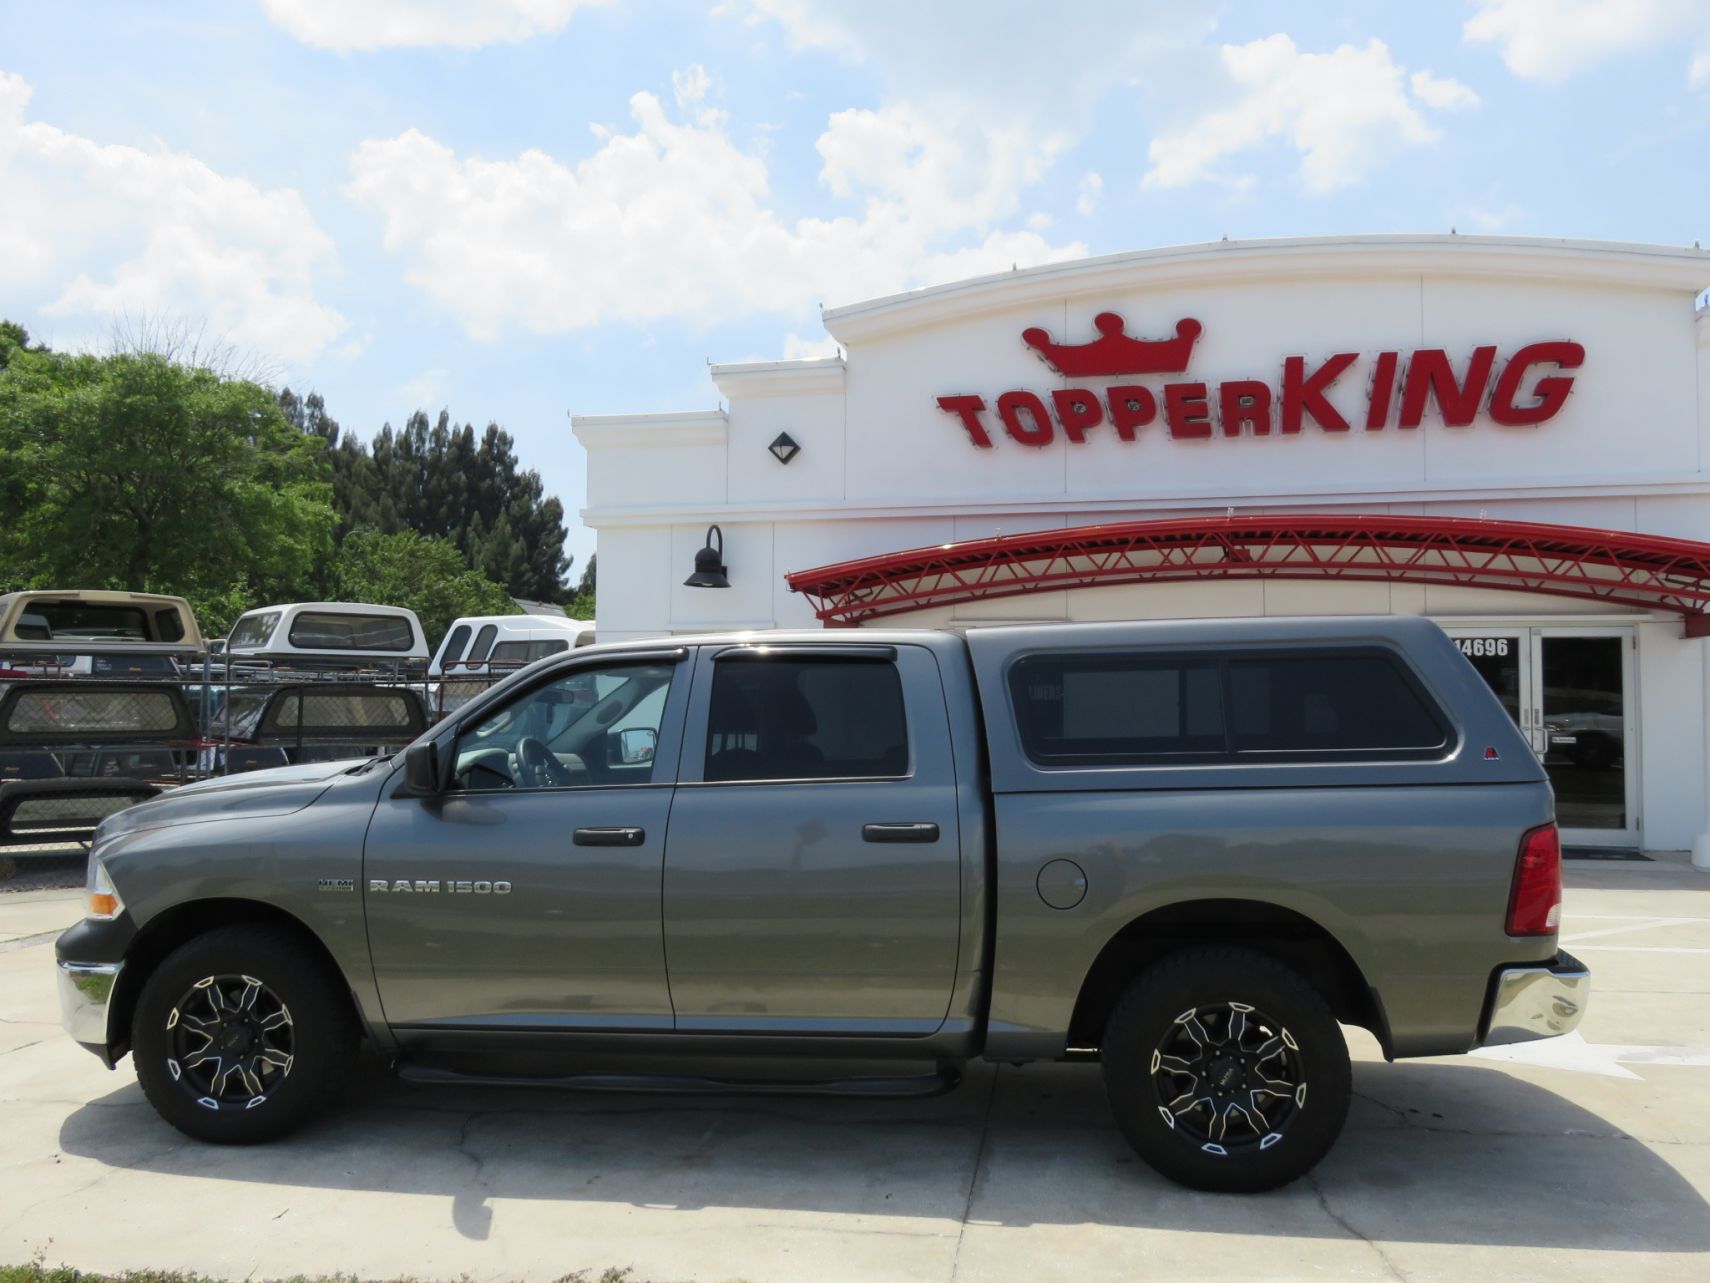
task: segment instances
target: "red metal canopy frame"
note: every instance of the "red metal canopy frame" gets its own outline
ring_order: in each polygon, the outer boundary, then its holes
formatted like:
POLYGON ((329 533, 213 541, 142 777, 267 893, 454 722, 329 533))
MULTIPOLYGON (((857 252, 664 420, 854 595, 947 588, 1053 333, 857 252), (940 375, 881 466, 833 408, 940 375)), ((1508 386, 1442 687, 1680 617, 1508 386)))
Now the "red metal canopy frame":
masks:
POLYGON ((1210 579, 1336 579, 1467 586, 1523 591, 1680 613, 1688 637, 1710 636, 1710 543, 1573 526, 1478 519, 1373 515, 1282 514, 1155 520, 1047 530, 909 550, 789 573, 787 585, 811 598, 817 615, 828 627, 851 627, 873 619, 926 608, 1058 589, 1210 579))

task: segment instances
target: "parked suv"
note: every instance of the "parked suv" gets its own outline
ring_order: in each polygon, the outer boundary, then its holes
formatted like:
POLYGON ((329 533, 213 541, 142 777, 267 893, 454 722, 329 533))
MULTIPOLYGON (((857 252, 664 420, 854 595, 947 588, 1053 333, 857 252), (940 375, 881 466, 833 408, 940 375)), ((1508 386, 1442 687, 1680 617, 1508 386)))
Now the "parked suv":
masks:
POLYGON ((646 1055, 678 1087, 704 1058, 810 1056, 927 1062, 936 1074, 823 1089, 893 1091, 949 1085, 966 1060, 1099 1060, 1117 1120, 1141 1157, 1175 1180, 1210 1190, 1266 1189, 1306 1172, 1338 1136, 1351 1098, 1349 1055, 1338 1022, 1370 1029, 1389 1058, 1440 1055, 1572 1031, 1583 1012, 1590 977, 1557 946, 1562 881, 1551 791, 1539 763, 1484 682, 1439 629, 1424 620, 1342 618, 1042 626, 947 632, 761 633, 594 646, 538 661, 475 699, 393 758, 291 767, 187 786, 103 822, 89 860, 89 918, 57 943, 66 1028, 109 1065, 129 1050, 148 1099, 173 1126, 210 1142, 259 1142, 295 1128, 329 1098, 363 1039, 411 1079, 608 1085, 630 1080, 584 1070, 589 1054, 646 1055))

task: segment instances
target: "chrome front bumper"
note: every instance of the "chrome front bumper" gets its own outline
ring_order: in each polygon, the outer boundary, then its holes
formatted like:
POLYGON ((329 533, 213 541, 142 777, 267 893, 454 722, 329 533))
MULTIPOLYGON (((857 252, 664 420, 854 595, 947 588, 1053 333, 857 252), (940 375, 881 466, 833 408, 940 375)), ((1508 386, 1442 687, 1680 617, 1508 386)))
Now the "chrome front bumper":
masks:
POLYGON ((58 985, 62 1026, 78 1043, 94 1051, 111 1067, 109 1047, 109 1008, 122 963, 92 964, 59 960, 58 965, 58 985))
POLYGON ((1486 1033, 1481 1042, 1483 1046, 1497 1046, 1563 1035, 1576 1029, 1584 1013, 1590 993, 1590 972, 1573 956, 1561 951, 1551 963, 1507 968, 1498 971, 1493 981, 1486 1033))

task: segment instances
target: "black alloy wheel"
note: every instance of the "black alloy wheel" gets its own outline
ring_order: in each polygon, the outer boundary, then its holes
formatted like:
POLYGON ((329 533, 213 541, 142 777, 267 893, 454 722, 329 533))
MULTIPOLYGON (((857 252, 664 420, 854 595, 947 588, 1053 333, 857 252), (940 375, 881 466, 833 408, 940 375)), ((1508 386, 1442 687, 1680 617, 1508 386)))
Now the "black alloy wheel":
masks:
POLYGON ((1225 1157, 1254 1149, 1262 1151, 1281 1141, 1296 1113, 1305 1107, 1308 1088, 1297 1042, 1287 1028, 1250 1005, 1231 1001, 1190 1008, 1177 1016, 1152 1053, 1150 1069, 1156 1104, 1163 1122, 1206 1153, 1225 1157))
POLYGON ((353 1065, 360 1029, 347 984, 311 937, 280 927, 251 924, 219 928, 183 943, 153 970, 139 992, 131 1026, 132 1054, 140 1084, 151 1105, 168 1122, 191 1137, 216 1143, 247 1144, 274 1139, 304 1124, 337 1095, 353 1065))
POLYGON ((293 1067, 294 1026, 288 1006, 263 982, 251 976, 230 974, 201 978, 182 994, 165 1019, 170 1051, 166 1064, 171 1077, 202 1107, 210 1110, 254 1108, 264 1104, 270 1094, 281 1086, 293 1067))
POLYGON ((1165 958, 1139 974, 1111 1011, 1100 1048, 1111 1109, 1136 1152, 1159 1173, 1192 1188, 1225 1192, 1256 1192, 1281 1186, 1310 1170, 1327 1152, 1341 1131, 1351 1099, 1351 1075, 1346 1039, 1322 995, 1305 978, 1267 954, 1233 945, 1188 949, 1165 958))

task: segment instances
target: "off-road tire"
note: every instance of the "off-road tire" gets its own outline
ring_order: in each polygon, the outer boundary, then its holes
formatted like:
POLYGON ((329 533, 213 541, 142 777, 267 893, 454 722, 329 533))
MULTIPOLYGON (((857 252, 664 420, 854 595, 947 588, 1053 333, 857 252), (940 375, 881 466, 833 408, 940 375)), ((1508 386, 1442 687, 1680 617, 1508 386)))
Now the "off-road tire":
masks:
POLYGON ((216 929, 187 941, 161 962, 143 986, 134 1012, 131 1043, 138 1079, 149 1102, 166 1121, 192 1138, 219 1144, 253 1144, 275 1139, 303 1125, 332 1102, 349 1078, 360 1036, 348 992, 333 967, 290 933, 273 927, 243 926, 216 929), (229 1107, 206 1095, 199 1101, 179 1038, 175 1046, 176 1010, 211 977, 235 977, 260 983, 274 1013, 283 1008, 290 1026, 290 1063, 251 1108, 240 1101, 229 1107))
MULTIPOLYGON (((1141 973, 1117 1002, 1107 1022, 1101 1052, 1106 1088, 1120 1127, 1140 1157, 1162 1175, 1192 1188, 1220 1192, 1257 1192, 1281 1186, 1306 1173, 1328 1152, 1343 1128, 1351 1096, 1350 1066, 1345 1039, 1322 995, 1301 975, 1262 953, 1233 946, 1195 948, 1168 956, 1141 973), (1199 1076, 1154 1080, 1160 1046, 1197 1046, 1179 1022, 1184 1014, 1230 1007, 1264 1014, 1268 1033, 1292 1047, 1266 1063, 1265 1074, 1296 1075, 1305 1089, 1283 1110, 1283 1097, 1259 1097, 1269 1115, 1286 1114, 1282 1122, 1252 1129, 1266 1136, 1242 1136, 1245 1145, 1230 1142, 1225 1153, 1209 1152, 1218 1136, 1192 1135, 1195 1120, 1216 1109, 1215 1103, 1189 1109, 1173 1127, 1159 1099, 1184 1081, 1196 1084, 1184 1094, 1201 1091, 1199 1076)), ((1257 1078, 1251 1060, 1236 1056, 1233 1074, 1245 1083, 1257 1078)), ((1207 1074, 1213 1093, 1221 1075, 1207 1074)), ((1260 1034, 1246 1034, 1251 1044, 1260 1034)))

